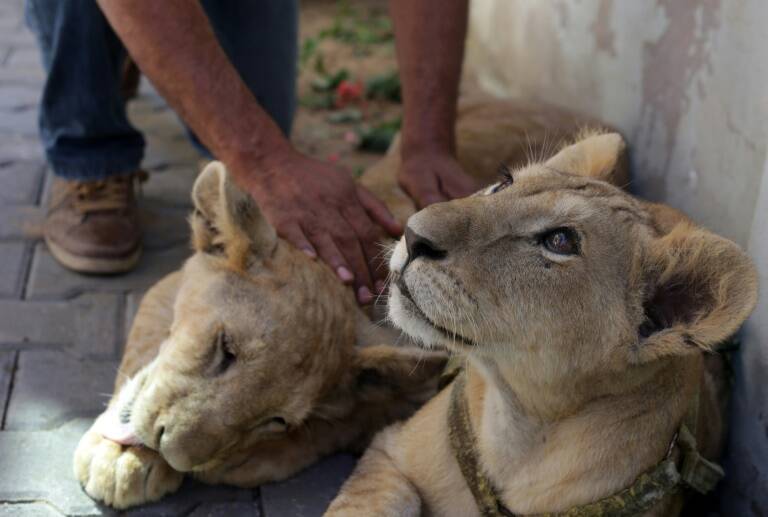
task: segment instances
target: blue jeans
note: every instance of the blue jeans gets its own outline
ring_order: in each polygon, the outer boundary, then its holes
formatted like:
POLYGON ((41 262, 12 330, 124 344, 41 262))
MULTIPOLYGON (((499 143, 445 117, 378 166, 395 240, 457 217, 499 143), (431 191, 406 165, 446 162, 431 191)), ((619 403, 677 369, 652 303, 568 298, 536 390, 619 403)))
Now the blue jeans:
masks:
MULTIPOLYGON (((26 22, 37 37, 47 75, 42 96, 39 122, 41 139, 54 173, 69 179, 94 180, 137 170, 143 157, 145 142, 141 134, 127 119, 125 102, 120 91, 121 75, 126 54, 125 48, 111 28, 94 0, 26 0, 26 22)), ((259 102, 285 133, 289 134, 296 102, 295 91, 298 27, 298 0, 202 0, 203 5, 221 45, 244 81, 259 102)))

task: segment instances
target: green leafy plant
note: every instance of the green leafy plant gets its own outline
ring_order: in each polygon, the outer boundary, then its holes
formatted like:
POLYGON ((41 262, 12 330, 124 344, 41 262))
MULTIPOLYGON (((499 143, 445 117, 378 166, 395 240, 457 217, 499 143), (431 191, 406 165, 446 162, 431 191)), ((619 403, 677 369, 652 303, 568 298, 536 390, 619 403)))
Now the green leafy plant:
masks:
POLYGON ((385 154, 395 136, 401 128, 402 120, 400 116, 395 118, 381 123, 371 127, 361 129, 358 133, 359 139, 358 149, 362 150, 385 154))
POLYGON ((399 75, 397 71, 392 71, 387 73, 375 76, 367 81, 366 86, 366 98, 386 100, 400 103, 402 101, 401 90, 401 84, 399 75))
POLYGON ((349 71, 345 68, 343 68, 331 74, 327 73, 321 74, 311 82, 312 89, 318 92, 334 91, 343 81, 347 80, 350 76, 349 71))

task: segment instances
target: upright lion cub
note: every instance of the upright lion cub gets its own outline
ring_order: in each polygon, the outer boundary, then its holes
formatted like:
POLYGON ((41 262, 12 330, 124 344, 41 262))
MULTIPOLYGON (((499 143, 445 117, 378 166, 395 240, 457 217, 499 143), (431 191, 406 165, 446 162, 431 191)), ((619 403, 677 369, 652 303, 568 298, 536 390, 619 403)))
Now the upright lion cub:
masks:
MULTIPOLYGON (((445 347, 466 360, 463 374, 406 422, 386 428, 375 439, 326 515, 334 516, 373 515, 402 516, 422 514, 448 516, 545 514, 617 502, 621 515, 675 515, 680 509, 680 478, 695 482, 697 477, 679 471, 691 448, 711 457, 716 451, 722 417, 711 402, 713 384, 703 369, 704 356, 739 328, 756 304, 757 278, 749 259, 736 244, 699 227, 672 209, 638 200, 605 180, 612 178, 625 143, 617 134, 592 134, 546 161, 509 172, 504 179, 476 196, 431 206, 409 218, 405 235, 396 246, 389 265, 393 276, 388 315, 397 326, 426 346, 445 347), (685 434, 695 428, 698 444, 685 434)), ((717 469, 701 460, 697 467, 717 469)))

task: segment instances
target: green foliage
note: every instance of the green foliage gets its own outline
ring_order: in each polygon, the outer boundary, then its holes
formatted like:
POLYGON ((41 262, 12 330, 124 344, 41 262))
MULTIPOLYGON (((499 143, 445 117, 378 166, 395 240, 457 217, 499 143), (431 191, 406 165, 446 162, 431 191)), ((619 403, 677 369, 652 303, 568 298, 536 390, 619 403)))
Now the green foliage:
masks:
POLYGON ((388 17, 381 15, 363 15, 351 7, 348 2, 340 2, 338 11, 331 26, 321 31, 319 38, 331 38, 349 44, 357 46, 364 46, 388 42, 393 40, 393 31, 391 22, 388 17))
POLYGON ((366 84, 366 98, 387 100, 399 103, 402 101, 401 92, 401 84, 398 72, 396 70, 373 77, 366 84))
POLYGON ((316 70, 324 68, 323 57, 319 50, 319 43, 325 39, 333 39, 354 46, 356 54, 367 54, 370 46, 390 42, 394 39, 393 29, 389 17, 382 13, 368 12, 363 13, 353 7, 349 1, 342 0, 338 2, 337 12, 330 26, 324 29, 315 37, 308 37, 302 43, 300 51, 300 66, 306 66, 314 56, 316 70))
POLYGON ((358 132, 359 139, 358 149, 379 153, 385 153, 388 149, 395 136, 401 128, 402 121, 401 117, 397 117, 391 120, 386 121, 372 127, 363 129, 358 132))
POLYGON ((362 121, 363 116, 361 110, 354 108, 350 108, 342 110, 333 112, 327 116, 327 120, 332 123, 337 124, 350 123, 354 123, 362 121))
POLYGON ((324 92, 320 93, 314 93, 303 96, 299 101, 302 106, 312 109, 331 109, 335 107, 335 97, 333 92, 324 92))
POLYGON ((339 85, 343 81, 349 78, 350 74, 346 68, 343 68, 331 74, 323 74, 313 80, 311 84, 312 89, 317 92, 325 92, 334 91, 339 85))
POLYGON ((302 43, 300 51, 300 65, 305 66, 310 59, 317 53, 320 40, 317 38, 311 37, 307 37, 302 43))

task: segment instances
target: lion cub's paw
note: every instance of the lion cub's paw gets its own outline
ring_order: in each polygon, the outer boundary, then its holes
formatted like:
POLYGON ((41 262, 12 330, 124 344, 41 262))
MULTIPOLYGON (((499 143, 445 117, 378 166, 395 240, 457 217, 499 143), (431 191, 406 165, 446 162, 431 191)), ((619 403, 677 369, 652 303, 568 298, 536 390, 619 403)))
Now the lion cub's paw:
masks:
POLYGON ((141 446, 124 446, 104 438, 93 426, 81 439, 75 452, 74 461, 74 474, 90 497, 118 509, 122 509, 157 500, 179 488, 183 479, 183 474, 173 470, 157 452, 141 446))

